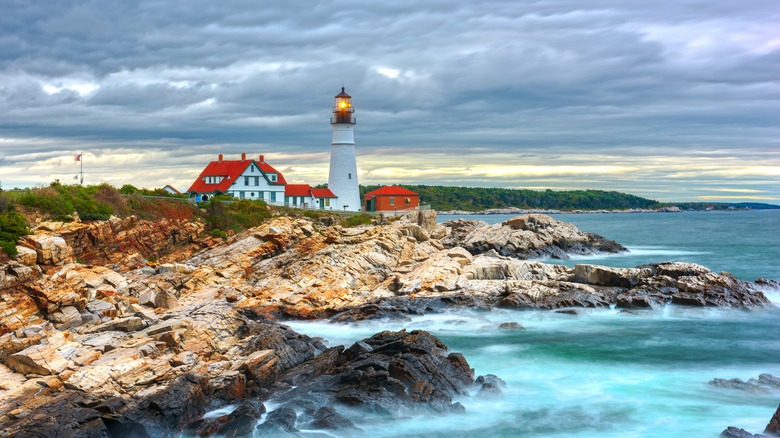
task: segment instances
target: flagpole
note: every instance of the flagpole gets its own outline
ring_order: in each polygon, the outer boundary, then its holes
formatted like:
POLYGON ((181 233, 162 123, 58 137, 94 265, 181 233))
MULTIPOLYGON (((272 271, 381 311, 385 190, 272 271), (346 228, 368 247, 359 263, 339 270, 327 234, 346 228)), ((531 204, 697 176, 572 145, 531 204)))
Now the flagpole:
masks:
POLYGON ((80 184, 83 185, 83 152, 80 152, 80 184))

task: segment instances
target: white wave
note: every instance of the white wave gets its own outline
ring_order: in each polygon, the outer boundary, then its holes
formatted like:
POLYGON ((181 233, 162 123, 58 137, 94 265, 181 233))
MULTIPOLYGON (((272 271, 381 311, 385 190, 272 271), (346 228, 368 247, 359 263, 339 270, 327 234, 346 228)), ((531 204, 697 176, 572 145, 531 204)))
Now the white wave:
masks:
POLYGON ((757 289, 761 290, 771 303, 775 304, 780 306, 780 289, 775 288, 767 286, 763 286, 759 285, 757 289))
POLYGON ((644 256, 651 255, 655 256, 660 255, 669 255, 673 256, 680 255, 697 255, 708 254, 708 252, 676 249, 664 247, 644 246, 637 246, 635 247, 628 247, 630 253, 621 253, 619 254, 627 255, 644 256))
POLYGON ((232 404, 231 405, 227 405, 211 411, 205 413, 202 418, 205 419, 215 419, 232 413, 239 405, 232 404))

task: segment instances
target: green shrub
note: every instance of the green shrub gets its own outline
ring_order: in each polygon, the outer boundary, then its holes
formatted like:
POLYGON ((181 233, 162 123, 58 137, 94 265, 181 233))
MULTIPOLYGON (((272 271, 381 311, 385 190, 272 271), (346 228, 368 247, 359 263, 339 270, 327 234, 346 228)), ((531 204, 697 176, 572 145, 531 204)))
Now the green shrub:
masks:
POLYGON ((134 186, 129 184, 124 184, 119 190, 120 193, 124 195, 129 195, 140 192, 139 191, 139 189, 134 186))
POLYGON ((19 203, 26 207, 37 210, 43 214, 48 215, 55 220, 68 221, 72 221, 72 215, 76 210, 74 206, 67 197, 62 196, 53 185, 52 187, 33 189, 19 198, 19 203))
POLYGON ((214 229, 209 232, 209 233, 212 237, 216 237, 221 238, 226 241, 228 237, 225 232, 219 229, 214 229))
POLYGON ((19 238, 24 235, 29 234, 28 225, 24 216, 18 212, 13 210, 0 213, 0 247, 9 257, 16 257, 17 253, 16 248, 16 244, 19 238))
POLYGON ((260 225, 271 217, 271 213, 266 203, 258 200, 235 200, 235 198, 222 196, 215 196, 209 200, 205 207, 206 214, 205 218, 207 229, 214 230, 231 230, 238 232, 260 225))
POLYGON ((360 225, 364 225, 371 224, 372 220, 372 216, 362 213, 358 215, 351 216, 341 221, 340 224, 344 227, 355 227, 360 225))

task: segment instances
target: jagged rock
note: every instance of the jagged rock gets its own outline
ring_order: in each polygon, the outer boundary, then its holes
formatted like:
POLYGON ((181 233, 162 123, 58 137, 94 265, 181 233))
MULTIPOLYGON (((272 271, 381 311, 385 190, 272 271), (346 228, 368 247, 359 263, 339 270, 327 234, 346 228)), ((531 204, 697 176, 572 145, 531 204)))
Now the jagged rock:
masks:
POLYGON ((188 436, 210 436, 214 435, 230 437, 236 437, 251 436, 256 423, 262 414, 266 412, 265 405, 252 401, 244 401, 234 410, 230 413, 216 418, 205 419, 200 419, 189 424, 183 430, 184 434, 188 436))
POLYGON ((91 402, 86 395, 72 392, 65 392, 57 393, 47 389, 42 390, 39 385, 37 397, 31 395, 27 405, 19 411, 21 415, 9 415, 7 420, 3 422, 0 435, 10 437, 52 437, 75 438, 102 438, 108 436, 108 431, 97 410, 87 407, 91 402))
MULTIPOLYGON (((772 388, 780 388, 780 378, 767 373, 762 373, 757 380, 757 384, 772 388)), ((751 383, 755 379, 750 379, 751 383)))
POLYGON ((71 363, 68 358, 80 345, 73 342, 67 342, 60 345, 50 345, 42 344, 34 345, 11 355, 5 360, 5 365, 17 372, 22 374, 55 375, 60 373, 66 369, 71 363))
POLYGON ((475 385, 483 385, 489 383, 499 388, 505 388, 507 385, 505 381, 497 376, 492 374, 482 375, 478 376, 475 380, 475 385))
POLYGON ((622 245, 591 233, 582 233, 573 225, 557 221, 547 215, 524 215, 496 225, 488 226, 482 222, 457 220, 444 224, 452 230, 450 235, 441 240, 446 246, 462 246, 473 254, 481 254, 493 250, 502 255, 524 259, 549 257, 567 259, 569 254, 578 254, 587 255, 602 252, 613 252, 627 251, 622 245))
POLYGON ((50 316, 51 321, 54 322, 56 327, 60 330, 66 330, 75 327, 82 325, 82 318, 81 314, 77 308, 72 306, 64 306, 50 316))
POLYGON ((653 309, 661 307, 668 298, 666 298, 661 294, 654 294, 650 293, 644 294, 638 294, 618 294, 616 297, 616 307, 623 309, 653 309))
POLYGON ((352 347, 339 354, 332 349, 333 359, 326 361, 327 367, 320 364, 314 367, 304 364, 280 376, 279 381, 284 382, 293 376, 308 375, 308 379, 300 382, 296 388, 280 396, 279 400, 286 405, 299 405, 314 409, 339 403, 355 406, 362 406, 378 412, 398 412, 403 409, 417 409, 450 412, 457 408, 453 403, 452 397, 468 394, 466 389, 473 384, 473 372, 463 356, 457 353, 447 354, 446 346, 426 331, 398 332, 385 331, 363 340, 361 344, 352 347))
POLYGON ((491 399, 492 398, 498 398, 503 397, 503 391, 499 388, 497 384, 491 382, 487 382, 482 384, 477 394, 478 397, 483 398, 491 399))
POLYGON ((277 379, 279 370, 279 358, 273 350, 258 350, 247 357, 239 368, 246 373, 248 377, 257 383, 261 387, 266 386, 277 379))
POLYGON ((130 317, 118 318, 104 323, 86 328, 81 333, 87 334, 108 331, 134 332, 142 329, 145 325, 143 318, 132 316, 130 317))
POLYGON ((45 265, 61 265, 73 255, 72 250, 63 237, 48 235, 30 235, 23 238, 30 246, 34 248, 37 254, 37 263, 45 265))
POLYGON ((770 420, 763 433, 776 436, 780 436, 780 405, 779 405, 773 416, 770 420))
POLYGON ((90 300, 87 305, 87 309, 91 312, 101 317, 115 317, 117 313, 117 310, 114 304, 100 299, 90 300))
POLYGON ((105 331, 82 335, 76 337, 76 341, 84 345, 92 347, 99 351, 104 353, 116 349, 123 342, 128 339, 128 335, 124 332, 112 331, 105 331))
POLYGON ((742 381, 741 379, 736 378, 728 380, 716 378, 709 382, 709 384, 715 386, 723 388, 736 389, 744 391, 753 392, 762 392, 766 393, 768 390, 758 385, 742 381))
POLYGON ((331 407, 326 406, 320 408, 314 413, 312 425, 315 429, 336 430, 342 433, 347 432, 358 432, 363 430, 356 427, 353 422, 348 419, 337 412, 331 407))
POLYGON ((752 434, 744 429, 730 426, 720 434, 720 438, 763 438, 780 437, 780 407, 779 405, 773 416, 770 420, 763 432, 763 434, 752 434))
POLYGON ((520 324, 516 322, 504 322, 499 325, 498 328, 502 330, 525 330, 525 328, 520 324))
POLYGON ((162 291, 149 289, 146 292, 139 296, 138 304, 154 308, 172 308, 177 306, 178 302, 174 296, 166 292, 162 291))
POLYGON ((270 437, 279 436, 280 434, 298 432, 298 430, 295 426, 297 415, 295 409, 288 407, 282 407, 273 411, 268 414, 266 420, 255 429, 254 436, 265 437, 270 437))
POLYGON ((729 380, 718 378, 713 379, 708 383, 714 386, 723 388, 734 389, 751 392, 767 393, 771 390, 775 390, 780 389, 780 379, 768 373, 761 373, 758 379, 752 378, 746 382, 738 378, 729 379, 729 380))
POLYGON ((734 427, 729 427, 723 431, 719 436, 721 438, 762 438, 764 435, 755 435, 743 429, 734 427))
POLYGON ((37 264, 37 252, 33 249, 24 246, 16 245, 17 254, 16 259, 20 264, 31 266, 37 264))
POLYGON ((650 269, 630 268, 614 268, 601 266, 582 264, 577 264, 574 268, 574 273, 572 282, 603 286, 613 286, 617 287, 630 288, 639 284, 643 278, 648 277, 651 273, 650 269))

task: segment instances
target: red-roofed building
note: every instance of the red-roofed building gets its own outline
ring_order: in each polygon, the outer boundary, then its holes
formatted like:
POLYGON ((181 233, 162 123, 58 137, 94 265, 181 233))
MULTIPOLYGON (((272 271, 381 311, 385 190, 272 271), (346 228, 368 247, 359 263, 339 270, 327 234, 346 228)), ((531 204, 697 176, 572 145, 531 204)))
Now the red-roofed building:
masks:
POLYGON ((404 188, 396 186, 385 186, 376 190, 369 192, 364 195, 364 211, 397 211, 414 209, 419 207, 419 194, 404 188))
POLYGON ((270 203, 281 203, 284 199, 286 181, 281 173, 264 161, 263 155, 259 156, 257 160, 247 159, 246 154, 242 154, 240 160, 224 160, 221 153, 216 161, 210 162, 187 191, 190 197, 205 201, 212 196, 221 194, 233 196, 242 199, 252 199, 263 200, 270 203))
POLYGON ((207 201, 211 196, 220 195, 227 195, 242 199, 262 200, 271 204, 314 209, 331 209, 338 206, 333 201, 338 197, 328 188, 311 188, 309 184, 287 184, 283 175, 270 165, 264 161, 264 156, 260 154, 257 160, 247 158, 246 154, 242 154, 240 160, 225 160, 221 153, 217 160, 210 162, 187 191, 188 197, 202 201, 207 201))
POLYGON ((322 209, 331 209, 331 200, 336 198, 332 191, 326 188, 312 188, 307 184, 288 184, 285 188, 285 204, 295 207, 322 209))

